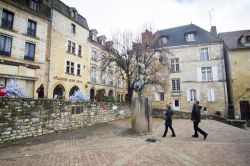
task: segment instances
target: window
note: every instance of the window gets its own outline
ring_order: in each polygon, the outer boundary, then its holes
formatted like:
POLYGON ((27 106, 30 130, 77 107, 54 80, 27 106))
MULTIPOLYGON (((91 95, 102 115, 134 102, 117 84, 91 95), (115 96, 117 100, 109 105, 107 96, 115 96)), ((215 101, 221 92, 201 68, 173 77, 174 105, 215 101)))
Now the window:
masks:
POLYGON ((76 32, 76 25, 75 24, 71 24, 71 31, 74 35, 76 32))
POLYGON ((78 56, 81 56, 82 49, 81 45, 79 45, 78 50, 78 56))
POLYGON ((2 19, 1 26, 5 28, 12 29, 13 27, 13 22, 14 14, 11 12, 3 9, 2 15, 2 19))
POLYGON ((190 92, 190 101, 197 101, 197 91, 195 89, 191 89, 190 92))
POLYGON ((73 41, 72 43, 72 54, 75 54, 75 45, 76 45, 73 41))
POLYGON ((210 67, 203 67, 201 68, 202 76, 202 81, 212 81, 213 80, 212 75, 212 68, 210 67))
POLYGON ((77 64, 77 75, 80 76, 81 74, 81 64, 77 64))
POLYGON ((190 33, 186 34, 185 38, 186 36, 186 41, 188 42, 195 41, 195 34, 193 33, 190 33))
POLYGON ((91 82, 96 83, 96 68, 95 67, 91 67, 90 73, 91 72, 90 74, 91 78, 91 82))
POLYGON ((164 92, 155 92, 155 101, 164 101, 164 92))
POLYGON ((246 37, 246 42, 249 43, 250 43, 250 36, 246 36, 245 39, 246 37))
POLYGON ((74 62, 66 61, 66 73, 70 74, 74 74, 74 62))
POLYGON ((172 82, 172 90, 175 91, 180 91, 180 79, 173 79, 172 82))
POLYGON ((166 37, 161 37, 159 40, 159 45, 162 46, 166 45, 168 41, 168 38, 166 37))
POLYGON ((3 55, 7 56, 11 56, 12 41, 12 38, 6 36, 0 35, 0 54, 3 55))
POLYGON ((33 10, 38 11, 38 1, 36 0, 30 0, 30 8, 33 10))
POLYGON ((211 102, 215 101, 215 96, 214 89, 207 89, 207 100, 211 102))
POLYGON ((106 72, 102 71, 101 70, 100 75, 101 84, 105 85, 105 73, 106 72))
POLYGON ((113 73, 109 73, 108 75, 109 85, 113 85, 113 73))
POLYGON ((174 105, 175 107, 179 107, 180 105, 180 104, 179 100, 174 100, 174 105))
POLYGON ((70 54, 71 50, 71 41, 68 40, 68 47, 67 52, 69 52, 70 54))
POLYGON ((35 44, 30 43, 26 42, 25 45, 25 53, 24 58, 25 60, 29 60, 34 61, 35 57, 35 44))
POLYGON ((28 23, 27 34, 34 37, 36 36, 36 22, 32 21, 33 20, 28 20, 28 23))
POLYGON ((208 49, 209 48, 201 48, 200 53, 200 57, 201 61, 206 61, 210 60, 208 49))
POLYGON ((97 61, 97 55, 96 51, 92 51, 91 54, 91 60, 97 61))
POLYGON ((172 72, 179 72, 180 68, 179 70, 179 58, 173 58, 175 59, 171 59, 171 68, 172 72))

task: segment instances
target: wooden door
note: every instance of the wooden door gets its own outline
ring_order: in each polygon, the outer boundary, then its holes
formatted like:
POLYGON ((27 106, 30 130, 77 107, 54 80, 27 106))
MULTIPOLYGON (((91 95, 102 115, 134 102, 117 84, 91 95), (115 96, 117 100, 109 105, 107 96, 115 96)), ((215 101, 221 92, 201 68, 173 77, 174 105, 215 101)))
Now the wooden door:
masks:
POLYGON ((241 119, 244 120, 250 119, 250 112, 249 101, 240 101, 240 105, 241 119))

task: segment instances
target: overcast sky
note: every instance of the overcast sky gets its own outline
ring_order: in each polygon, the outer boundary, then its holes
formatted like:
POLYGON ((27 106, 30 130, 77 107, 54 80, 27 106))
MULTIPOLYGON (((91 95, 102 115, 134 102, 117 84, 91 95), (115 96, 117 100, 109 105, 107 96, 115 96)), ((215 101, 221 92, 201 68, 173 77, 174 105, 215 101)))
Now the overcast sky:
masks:
POLYGON ((136 32, 141 31, 144 29, 143 27, 151 25, 153 31, 175 27, 192 23, 197 25, 206 30, 210 31, 210 18, 211 18, 211 24, 217 26, 217 32, 223 32, 250 29, 250 0, 61 0, 67 5, 71 7, 75 7, 82 16, 86 18, 90 29, 95 29, 98 31, 98 35, 105 35, 108 37, 119 29, 120 31, 129 30, 136 32), (211 17, 209 15, 209 11, 211 11, 211 17))

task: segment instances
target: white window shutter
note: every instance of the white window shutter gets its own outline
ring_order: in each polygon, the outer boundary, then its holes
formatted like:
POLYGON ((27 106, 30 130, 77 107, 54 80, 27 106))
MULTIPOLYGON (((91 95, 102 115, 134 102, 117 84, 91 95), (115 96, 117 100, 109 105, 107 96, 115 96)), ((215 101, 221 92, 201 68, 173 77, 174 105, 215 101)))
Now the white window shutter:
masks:
POLYGON ((156 91, 155 94, 155 101, 159 101, 159 95, 156 91))
POLYGON ((207 96, 207 101, 212 101, 211 98, 211 90, 209 89, 206 90, 207 96))
POLYGON ((191 93, 190 95, 190 89, 188 89, 187 92, 187 100, 188 102, 191 101, 191 95, 190 97, 191 93))
POLYGON ((218 74, 217 67, 213 66, 215 67, 212 67, 212 71, 213 81, 218 81, 218 74))
POLYGON ((198 82, 202 81, 202 75, 201 68, 199 67, 195 70, 197 70, 197 80, 198 82))
POLYGON ((211 101, 215 101, 215 94, 214 89, 211 89, 211 101))
POLYGON ((197 95, 197 101, 200 101, 200 94, 199 89, 196 89, 197 95))

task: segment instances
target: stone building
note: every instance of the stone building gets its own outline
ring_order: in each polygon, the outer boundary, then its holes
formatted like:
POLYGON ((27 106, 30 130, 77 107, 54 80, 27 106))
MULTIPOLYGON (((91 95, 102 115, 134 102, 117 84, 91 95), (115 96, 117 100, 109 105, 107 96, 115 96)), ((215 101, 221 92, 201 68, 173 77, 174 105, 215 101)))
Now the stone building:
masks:
POLYGON ((88 80, 89 76, 89 68, 88 70, 89 58, 89 48, 88 44, 89 28, 86 19, 78 13, 76 9, 68 6, 58 0, 48 1, 48 4, 51 8, 51 20, 52 24, 51 33, 50 56, 48 57, 49 63, 49 77, 48 98, 55 98, 55 97, 68 99, 75 91, 80 89, 86 95, 88 94, 87 85, 88 80))
POLYGON ((250 47, 250 30, 240 30, 242 31, 225 32, 218 34, 224 41, 224 47, 227 76, 228 92, 229 104, 233 105, 232 106, 232 110, 229 118, 234 118, 234 112, 236 118, 246 119, 250 119, 250 108, 249 104, 250 100, 250 47), (233 112, 233 107, 235 111, 233 112))
POLYGON ((161 30, 155 33, 154 36, 156 42, 156 46, 164 50, 165 49, 170 52, 169 57, 171 72, 170 72, 168 89, 164 90, 159 87, 154 89, 154 97, 153 106, 163 108, 166 104, 171 103, 173 110, 191 111, 193 102, 198 100, 203 107, 203 110, 208 111, 209 114, 221 113, 222 116, 226 116, 227 104, 227 99, 226 82, 222 40, 214 35, 193 24, 190 24, 173 28, 161 30))
MULTIPOLYGON (((50 24, 49 20, 50 16, 50 12, 49 7, 39 2, 41 1, 29 0, 25 1, 21 0, 0 0, 0 15, 1 19, 0 34, 0 85, 6 86, 10 78, 17 78, 21 84, 27 91, 27 97, 36 97, 35 90, 43 83, 47 88, 48 76, 48 66, 47 59, 49 54, 48 50, 49 38, 50 24)), ((45 96, 47 93, 45 90, 45 96)))
POLYGON ((90 75, 88 84, 90 85, 88 87, 90 99, 93 100, 96 95, 98 90, 103 90, 103 95, 108 96, 113 96, 117 101, 121 102, 125 101, 125 87, 124 80, 123 80, 119 77, 119 73, 117 73, 117 68, 115 64, 114 63, 110 63, 104 70, 102 67, 102 58, 103 58, 109 55, 109 53, 107 50, 108 47, 113 47, 113 42, 111 41, 107 41, 106 43, 106 39, 105 35, 97 37, 98 32, 96 31, 98 30, 92 29, 94 30, 90 30, 89 37, 89 47, 90 52, 89 53, 89 63, 90 61, 89 70, 90 75))

